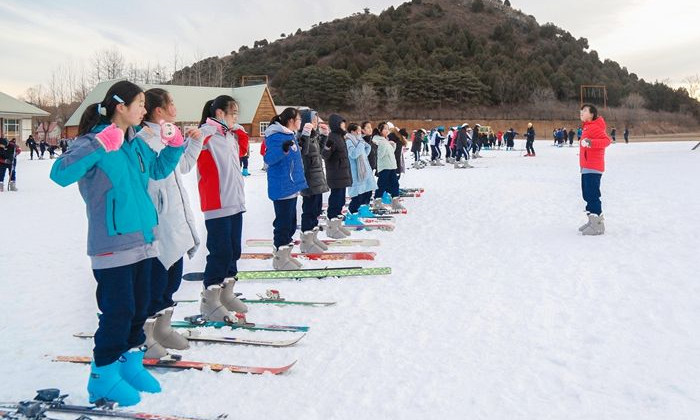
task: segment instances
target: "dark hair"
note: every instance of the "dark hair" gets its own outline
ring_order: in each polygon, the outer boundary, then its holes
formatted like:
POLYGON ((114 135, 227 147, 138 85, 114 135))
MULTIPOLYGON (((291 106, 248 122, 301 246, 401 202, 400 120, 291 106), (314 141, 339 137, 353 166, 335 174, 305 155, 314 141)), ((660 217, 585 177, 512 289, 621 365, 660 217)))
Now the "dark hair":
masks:
POLYGON ((400 130, 399 128, 399 132, 403 137, 407 138, 410 136, 405 128, 401 128, 400 130))
POLYGON ((368 124, 371 124, 370 121, 363 121, 360 125, 360 126, 363 130, 368 124))
POLYGON ((145 91, 145 107, 147 112, 143 120, 145 120, 153 122, 153 114, 158 107, 165 108, 169 104, 171 99, 169 94, 166 90, 159 88, 153 88, 145 91))
POLYGON ((214 99, 206 102, 203 108, 200 124, 201 125, 205 124, 208 118, 214 118, 216 115, 216 110, 222 110, 226 114, 230 113, 231 109, 235 106, 237 107, 238 105, 237 101, 229 95, 220 95, 214 99))
POLYGON ((290 107, 284 109, 281 113, 272 118, 270 124, 278 123, 286 127, 290 120, 296 119, 299 114, 299 112, 297 109, 290 107))
POLYGON ((87 107, 83 113, 79 125, 78 134, 83 135, 87 134, 97 125, 101 123, 108 124, 114 115, 117 105, 123 102, 128 107, 139 94, 143 92, 141 88, 135 84, 125 80, 116 83, 110 87, 102 101, 97 104, 92 104, 87 107), (106 110, 106 115, 101 115, 98 111, 98 104, 106 110))
POLYGON ((385 122, 380 122, 374 129, 372 134, 373 136, 378 135, 382 136, 381 135, 381 131, 383 130, 383 128, 387 126, 387 123, 385 122))
POLYGON ((350 123, 347 128, 347 131, 350 132, 351 132, 356 130, 361 127, 358 124, 354 123, 350 123))
POLYGON ((593 114, 593 120, 596 120, 598 117, 598 111, 596 107, 594 105, 586 103, 587 104, 583 104, 580 109, 583 110, 584 108, 588 108, 590 113, 593 114))

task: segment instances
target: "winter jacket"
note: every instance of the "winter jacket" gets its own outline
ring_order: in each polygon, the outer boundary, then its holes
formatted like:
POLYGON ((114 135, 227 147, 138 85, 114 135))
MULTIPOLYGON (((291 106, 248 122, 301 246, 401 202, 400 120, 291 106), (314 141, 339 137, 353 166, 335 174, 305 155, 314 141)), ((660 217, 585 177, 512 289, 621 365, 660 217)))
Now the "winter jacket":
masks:
POLYGON ((355 136, 351 134, 346 134, 346 143, 351 170, 352 178, 352 185, 347 189, 348 196, 353 197, 377 189, 377 184, 368 159, 368 155, 371 150, 371 146, 365 142, 361 136, 355 136), (361 172, 359 166, 363 164, 365 169, 363 179, 360 179, 361 172))
MULTIPOLYGON (((192 210, 190 206, 187 192, 183 182, 181 174, 188 174, 195 166, 203 145, 203 139, 188 138, 185 143, 184 152, 176 169, 164 179, 158 180, 149 180, 148 191, 158 213, 159 222, 157 232, 159 255, 159 260, 167 270, 186 253, 192 259, 200 243, 192 210)), ((165 148, 160 137, 161 128, 159 124, 146 122, 147 126, 152 130, 154 134, 145 139, 147 143, 154 152, 158 153, 165 148)))
POLYGON ((211 126, 216 130, 214 134, 204 139, 202 150, 197 160, 198 178, 198 186, 200 198, 200 205, 206 220, 234 215, 245 211, 245 202, 244 181, 241 171, 239 157, 238 141, 234 132, 238 127, 229 128, 224 124, 210 117, 204 124, 211 126))
POLYGON ((233 131, 236 136, 238 141, 239 151, 239 158, 249 156, 249 135, 241 125, 237 124, 233 127, 233 131))
POLYGON ((51 179, 63 187, 78 181, 79 189, 87 208, 88 228, 87 253, 91 256, 136 248, 155 241, 155 228, 158 223, 158 216, 147 190, 149 179, 163 179, 170 175, 182 155, 183 148, 166 146, 158 155, 141 138, 137 137, 134 128, 129 128, 126 134, 126 139, 120 149, 107 153, 95 136, 107 126, 101 125, 94 128, 92 132, 75 139, 70 149, 53 163, 50 175, 51 179))
POLYGON ((526 136, 527 141, 534 141, 535 139, 535 132, 534 127, 530 127, 527 129, 526 136))
POLYGON ((11 167, 12 164, 15 158, 15 151, 19 149, 5 139, 0 139, 0 166, 3 166, 7 168, 11 167))
POLYGON ((369 152, 368 159, 372 170, 376 171, 377 165, 377 145, 373 142, 371 141, 372 137, 371 135, 367 135, 362 137, 367 144, 369 144, 371 148, 370 154, 369 152))
POLYGON ((470 138, 467 132, 467 127, 462 127, 458 132, 456 142, 456 146, 458 150, 461 150, 470 147, 469 142, 470 144, 470 138))
POLYGON ((396 146, 396 144, 381 136, 375 135, 372 140, 376 144, 378 145, 377 154, 377 172, 380 172, 384 170, 389 169, 396 170, 396 162, 394 154, 394 150, 396 146))
MULTIPOLYGON (((311 134, 307 136, 300 134, 299 141, 303 164, 305 179, 308 187, 300 192, 304 196, 309 196, 323 193, 329 191, 323 166, 323 161, 321 156, 321 152, 320 136, 316 130, 312 130, 311 134)), ((310 123, 316 112, 311 110, 302 110, 302 128, 306 123, 310 123)))
POLYGON ((397 166, 396 170, 398 174, 405 173, 405 167, 403 153, 403 147, 406 143, 404 138, 398 131, 397 129, 393 129, 388 135, 388 140, 396 144, 396 146, 394 150, 394 154, 397 166))
POLYGON ((329 118, 329 127, 331 131, 328 136, 328 139, 325 146, 321 152, 326 164, 326 175, 328 186, 332 189, 348 187, 352 185, 352 178, 346 143, 344 137, 346 133, 339 127, 343 120, 342 117, 336 114, 331 114, 329 118))
POLYGON ((611 144, 611 140, 606 133, 606 123, 602 117, 595 118, 595 120, 583 123, 582 140, 581 140, 579 153, 581 170, 585 173, 587 169, 598 172, 604 172, 605 168, 605 148, 611 144), (584 147, 583 144, 586 139, 590 140, 590 147, 584 147))
POLYGON ((411 147, 411 152, 420 152, 422 147, 422 141, 423 135, 421 131, 418 131, 413 133, 414 138, 413 136, 411 147))
POLYGON ((267 147, 264 160, 267 165, 268 197, 272 200, 276 200, 285 199, 298 193, 302 190, 308 187, 305 176, 301 155, 301 151, 296 140, 294 132, 277 122, 272 124, 265 130, 265 134, 267 147), (283 144, 288 141, 294 142, 287 152, 284 151, 283 144))

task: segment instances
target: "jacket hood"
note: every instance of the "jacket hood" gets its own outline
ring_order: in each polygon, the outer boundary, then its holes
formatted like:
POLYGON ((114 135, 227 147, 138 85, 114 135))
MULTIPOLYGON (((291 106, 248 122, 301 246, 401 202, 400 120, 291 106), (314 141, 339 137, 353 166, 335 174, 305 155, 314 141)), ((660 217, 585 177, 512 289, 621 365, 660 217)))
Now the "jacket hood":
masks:
POLYGON ((268 137, 274 134, 280 133, 287 134, 293 134, 293 132, 287 128, 283 126, 278 122, 274 122, 276 123, 269 125, 267 129, 265 131, 265 137, 268 137))
POLYGON ((340 125, 345 119, 341 116, 337 114, 331 114, 329 117, 329 127, 331 131, 331 132, 343 135, 347 132, 345 130, 341 129, 340 125))

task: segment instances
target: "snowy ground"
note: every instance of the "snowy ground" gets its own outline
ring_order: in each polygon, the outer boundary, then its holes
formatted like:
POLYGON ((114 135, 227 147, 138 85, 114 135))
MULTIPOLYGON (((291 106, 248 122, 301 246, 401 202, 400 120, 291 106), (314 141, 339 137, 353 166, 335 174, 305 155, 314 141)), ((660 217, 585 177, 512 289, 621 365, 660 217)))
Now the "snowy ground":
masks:
MULTIPOLYGON (((396 231, 352 234, 382 240, 374 266, 392 266, 391 276, 344 279, 239 283, 238 290, 251 297, 274 285, 289 299, 339 301, 328 308, 253 306, 249 320, 311 326, 310 332, 297 346, 282 349, 198 344, 182 354, 189 360, 275 366, 299 360, 289 374, 256 376, 194 371, 155 372, 165 391, 158 395, 145 395, 137 410, 207 417, 226 412, 234 419, 429 419, 699 419, 700 413, 700 283, 698 277, 700 218, 700 151, 690 152, 691 142, 611 145, 602 186, 607 230, 603 237, 583 237, 575 230, 584 220, 579 180, 577 148, 555 148, 537 141, 537 158, 522 158, 519 152, 487 151, 474 163, 480 169, 458 170, 447 167, 411 170, 401 178, 403 187, 426 187, 423 197, 404 200, 410 213, 398 217, 396 231)), ((73 338, 72 333, 96 328, 95 284, 85 252, 86 218, 77 186, 62 189, 47 179, 52 160, 30 161, 26 152, 19 161, 19 193, 0 193, 3 247, 0 258, 0 402, 30 397, 37 388, 60 387, 74 403, 86 403, 88 366, 52 363, 51 356, 62 354, 91 355, 92 341, 73 338)), ((266 197, 266 181, 257 149, 253 154, 246 189, 248 211, 244 217, 244 238, 271 238, 272 204, 266 197)), ((288 333, 228 331, 228 335, 261 338, 290 338, 288 333)), ((200 285, 184 282, 176 297, 197 298, 200 285)), ((206 251, 203 246, 184 271, 203 270, 206 251)), ((197 312, 198 304, 182 304, 175 312, 176 319, 197 312)), ((240 269, 269 268, 269 261, 241 261, 240 269)), ((187 177, 194 208, 198 210, 194 175, 187 177)), ((200 216, 199 225, 202 238, 206 233, 200 216)))

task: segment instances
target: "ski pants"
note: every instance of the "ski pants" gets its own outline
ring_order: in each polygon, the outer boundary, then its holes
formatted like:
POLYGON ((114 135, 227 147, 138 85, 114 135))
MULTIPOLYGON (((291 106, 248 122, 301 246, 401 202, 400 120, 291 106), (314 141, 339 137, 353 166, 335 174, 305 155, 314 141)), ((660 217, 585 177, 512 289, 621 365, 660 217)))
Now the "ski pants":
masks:
POLYGON ((301 232, 306 232, 314 229, 318 224, 318 218, 322 212, 322 194, 316 194, 308 196, 302 196, 301 232))
POLYGON ((526 147, 527 153, 534 155, 535 153, 533 145, 534 144, 534 140, 526 140, 526 147))
POLYGON ((437 160, 439 156, 439 149, 436 147, 438 146, 431 146, 431 160, 437 160))
POLYGON ((465 147, 461 147, 463 148, 458 148, 456 152, 456 161, 461 161, 461 157, 465 157, 465 161, 468 161, 469 159, 469 152, 467 148, 465 147))
POLYGON ((182 279, 183 271, 183 258, 181 258, 173 264, 170 268, 166 269, 157 257, 152 263, 151 280, 151 299, 148 314, 150 317, 162 310, 173 306, 174 302, 172 298, 174 294, 179 288, 182 279))
POLYGON ((233 215, 205 220, 205 224, 207 231, 207 237, 206 246, 209 253, 207 257, 203 282, 205 288, 212 285, 221 284, 225 278, 234 276, 238 273, 237 266, 237 262, 240 258, 241 252, 242 222, 242 218, 243 212, 233 215))
POLYGON ((400 194, 399 189, 399 185, 396 170, 392 169, 386 169, 379 172, 378 177, 378 188, 375 192, 375 198, 381 198, 385 192, 386 192, 393 197, 399 197, 400 194))
POLYGON ((452 155, 452 151, 449 145, 446 144, 445 146, 446 154, 445 153, 446 158, 450 158, 452 155))
POLYGON ((36 154, 37 158, 41 155, 40 154, 36 146, 30 146, 30 160, 34 160, 33 159, 34 154, 36 154))
POLYGON ((297 196, 289 199, 275 200, 273 201, 275 214, 275 218, 273 222, 273 231, 274 245, 277 249, 282 246, 288 245, 293 242, 293 236, 296 231, 297 223, 296 213, 297 201, 297 196))
POLYGON ((419 160, 420 162, 420 152, 418 151, 414 151, 413 153, 414 157, 414 161, 418 162, 419 160))
POLYGON ((347 210, 351 213, 357 213, 360 206, 364 204, 368 204, 371 198, 373 191, 370 191, 363 193, 356 196, 352 197, 347 210))
POLYGON ((248 167, 249 160, 249 156, 244 156, 240 158, 240 165, 242 169, 247 169, 248 167))
POLYGON ((329 220, 336 218, 342 213, 342 209, 345 204, 345 198, 346 188, 332 188, 328 199, 328 203, 327 216, 329 220))
POLYGON ((156 259, 150 258, 129 265, 105 269, 93 269, 93 274, 97 282, 96 298, 100 312, 98 328, 95 333, 93 355, 94 361, 97 366, 103 366, 108 365, 118 360, 121 355, 131 349, 142 345, 145 341, 143 326, 147 318, 150 301, 151 283, 151 267, 156 259))
POLYGON ((8 173, 9 171, 10 181, 15 181, 16 179, 16 174, 14 166, 10 165, 0 164, 0 183, 4 182, 6 170, 8 173))
POLYGON ((602 214, 602 204, 600 200, 601 195, 600 186, 602 174, 592 173, 584 173, 581 177, 582 196, 586 203, 586 211, 598 215, 602 214))

